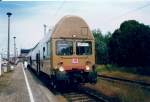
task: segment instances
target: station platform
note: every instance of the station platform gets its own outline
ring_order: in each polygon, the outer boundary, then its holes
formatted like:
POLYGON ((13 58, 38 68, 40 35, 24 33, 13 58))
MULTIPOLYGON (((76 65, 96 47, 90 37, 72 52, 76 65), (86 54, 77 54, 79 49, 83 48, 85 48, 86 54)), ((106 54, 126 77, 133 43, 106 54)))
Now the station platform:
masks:
POLYGON ((0 102, 60 102, 61 99, 63 101, 63 97, 62 99, 61 95, 54 95, 48 88, 44 86, 42 82, 36 78, 36 76, 27 69, 25 68, 24 67, 22 63, 18 63, 18 64, 13 71, 9 72, 8 72, 4 75, 0 77, 0 102))

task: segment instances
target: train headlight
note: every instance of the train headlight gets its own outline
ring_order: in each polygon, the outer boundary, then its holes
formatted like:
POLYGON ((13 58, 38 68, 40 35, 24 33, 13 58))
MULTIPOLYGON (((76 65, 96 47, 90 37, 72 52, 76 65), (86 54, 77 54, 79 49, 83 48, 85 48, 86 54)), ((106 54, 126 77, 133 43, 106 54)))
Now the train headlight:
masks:
POLYGON ((59 71, 63 72, 64 70, 64 69, 61 65, 59 68, 59 71))
POLYGON ((90 69, 90 67, 88 66, 86 66, 86 70, 89 71, 90 69))
POLYGON ((59 67, 56 66, 53 68, 57 69, 59 67))

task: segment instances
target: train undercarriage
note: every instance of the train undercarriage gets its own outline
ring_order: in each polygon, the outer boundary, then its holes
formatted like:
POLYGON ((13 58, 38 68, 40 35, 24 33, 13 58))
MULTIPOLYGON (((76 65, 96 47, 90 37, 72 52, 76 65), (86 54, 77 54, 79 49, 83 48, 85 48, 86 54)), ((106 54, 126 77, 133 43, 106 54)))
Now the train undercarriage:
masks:
POLYGON ((79 70, 70 70, 72 71, 64 72, 60 72, 58 71, 54 73, 56 74, 51 75, 50 78, 50 83, 53 88, 64 88, 72 86, 70 85, 75 85, 87 83, 91 83, 93 84, 97 82, 97 75, 96 71, 86 72, 79 70))
POLYGON ((46 73, 36 70, 32 66, 28 65, 28 69, 29 68, 33 69, 38 76, 42 75, 41 74, 49 77, 49 80, 47 79, 51 87, 53 87, 55 89, 62 89, 67 88, 72 86, 81 84, 90 83, 95 84, 97 81, 97 74, 95 70, 89 71, 90 72, 86 72, 83 70, 77 70, 75 69, 67 71, 62 71, 62 72, 58 70, 55 70, 53 74, 49 75, 46 74, 46 73))

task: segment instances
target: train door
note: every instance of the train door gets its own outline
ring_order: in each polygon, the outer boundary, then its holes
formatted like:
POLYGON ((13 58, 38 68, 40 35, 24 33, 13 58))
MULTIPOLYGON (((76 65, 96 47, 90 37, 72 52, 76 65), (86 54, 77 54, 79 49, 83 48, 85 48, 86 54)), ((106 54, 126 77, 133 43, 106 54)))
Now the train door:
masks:
POLYGON ((31 61, 29 61, 31 66, 32 66, 32 60, 31 55, 29 60, 31 61))
POLYGON ((39 76, 40 72, 40 53, 37 53, 36 56, 36 63, 37 73, 39 76))
POLYGON ((43 61, 45 58, 45 47, 43 47, 43 61))

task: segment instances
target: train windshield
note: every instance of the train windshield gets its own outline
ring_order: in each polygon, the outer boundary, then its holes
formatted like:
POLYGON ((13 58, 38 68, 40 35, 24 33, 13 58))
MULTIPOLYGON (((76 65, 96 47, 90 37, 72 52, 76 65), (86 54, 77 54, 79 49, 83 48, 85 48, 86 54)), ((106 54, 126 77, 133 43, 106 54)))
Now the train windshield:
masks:
POLYGON ((68 56, 66 55, 72 55, 73 53, 73 42, 71 41, 60 40, 56 42, 56 53, 57 55, 61 55, 66 56, 64 55, 68 56))
POLYGON ((82 41, 80 42, 76 42, 76 54, 79 55, 88 55, 92 54, 92 43, 89 41, 82 41))

